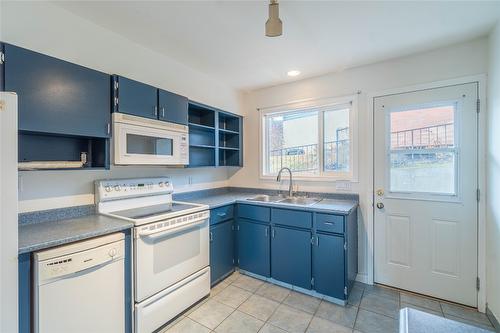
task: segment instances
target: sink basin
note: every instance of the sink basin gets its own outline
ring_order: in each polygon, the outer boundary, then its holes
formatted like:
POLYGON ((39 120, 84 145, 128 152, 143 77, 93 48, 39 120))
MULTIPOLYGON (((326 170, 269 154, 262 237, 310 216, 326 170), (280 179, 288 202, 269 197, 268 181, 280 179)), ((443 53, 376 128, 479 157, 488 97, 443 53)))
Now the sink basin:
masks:
POLYGON ((285 199, 285 197, 281 195, 257 195, 257 196, 250 198, 246 199, 250 201, 271 202, 278 202, 285 199))
POLYGON ((294 197, 286 197, 282 195, 262 195, 264 194, 246 199, 250 201, 267 202, 271 202, 288 204, 303 205, 312 205, 322 200, 317 198, 294 197))
POLYGON ((321 201, 321 199, 315 198, 294 197, 293 197, 289 197, 285 199, 280 201, 280 203, 284 203, 300 205, 312 205, 320 201, 321 201))

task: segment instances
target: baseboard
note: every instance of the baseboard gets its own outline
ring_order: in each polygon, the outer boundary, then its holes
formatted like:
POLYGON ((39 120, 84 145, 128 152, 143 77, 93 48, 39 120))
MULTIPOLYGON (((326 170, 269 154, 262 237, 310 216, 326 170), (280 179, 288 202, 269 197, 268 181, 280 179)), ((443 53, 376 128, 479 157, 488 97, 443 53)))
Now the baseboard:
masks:
POLYGON ((496 332, 500 332, 500 324, 498 320, 488 307, 486 304, 486 314, 489 319, 490 320, 494 327, 496 332))
POLYGON ((359 273, 358 273, 355 279, 358 283, 359 282, 363 283, 368 284, 368 276, 367 274, 359 273))

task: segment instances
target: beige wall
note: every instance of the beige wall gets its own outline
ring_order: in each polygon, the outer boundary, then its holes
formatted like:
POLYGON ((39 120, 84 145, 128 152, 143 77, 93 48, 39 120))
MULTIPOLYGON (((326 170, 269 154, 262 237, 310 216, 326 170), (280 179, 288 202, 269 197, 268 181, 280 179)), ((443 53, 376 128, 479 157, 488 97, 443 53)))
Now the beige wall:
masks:
MULTIPOLYGON (((119 35, 81 18, 53 4, 46 2, 12 2, 0 1, 0 40, 60 58, 108 73, 120 74, 168 90, 184 95, 194 100, 236 113, 240 110, 238 93, 233 89, 207 76, 173 60, 134 43, 119 35)), ((20 211, 27 211, 93 203, 93 181, 97 179, 168 175, 172 176, 177 189, 187 190, 226 185, 229 176, 227 168, 176 169, 160 167, 139 168, 135 167, 113 167, 108 171, 82 171, 20 172, 20 211)))
MULTIPOLYGON (((245 94, 244 99, 245 110, 244 139, 244 167, 231 177, 230 184, 235 186, 277 189, 276 181, 259 179, 259 112, 255 109, 281 105, 305 99, 317 99, 353 95, 359 90, 358 110, 359 144, 358 162, 359 176, 357 181, 351 183, 351 190, 346 192, 359 193, 360 197, 359 248, 359 271, 362 275, 367 273, 367 249, 366 216, 371 212, 368 208, 371 203, 368 191, 368 181, 371 170, 368 165, 372 144, 367 130, 371 125, 369 121, 368 94, 390 89, 478 74, 487 73, 487 58, 488 42, 486 38, 482 38, 424 53, 396 59, 309 79, 259 90, 245 94)), ((312 182, 298 181, 299 189, 304 190, 337 192, 335 182, 312 182)))
POLYGON ((500 319, 500 130, 499 132, 500 124, 500 22, 494 31, 490 34, 489 43, 488 101, 488 125, 487 160, 487 226, 486 230, 487 236, 486 262, 487 278, 487 300, 488 306, 499 321, 500 319))

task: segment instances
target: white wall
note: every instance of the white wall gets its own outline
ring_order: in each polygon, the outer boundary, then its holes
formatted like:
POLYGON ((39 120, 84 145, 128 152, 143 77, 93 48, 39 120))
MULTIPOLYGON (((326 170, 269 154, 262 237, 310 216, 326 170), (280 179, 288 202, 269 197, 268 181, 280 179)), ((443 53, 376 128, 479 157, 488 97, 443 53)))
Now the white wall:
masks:
MULTIPOLYGON (((191 99, 233 112, 239 113, 238 95, 235 90, 207 76, 173 60, 130 41, 123 37, 79 17, 53 4, 44 2, 10 2, 0 1, 0 40, 102 71, 122 75, 187 96, 191 99)), ((228 169, 224 168, 183 169, 151 168, 116 168, 106 171, 21 172, 19 199, 21 211, 43 209, 93 203, 93 192, 92 183, 94 179, 108 178, 170 175, 174 177, 174 183, 179 188, 191 189, 210 186, 227 185, 228 169), (193 185, 189 187, 189 176, 193 185)))
MULTIPOLYGON (((235 173, 229 182, 233 186, 268 188, 277 188, 277 182, 259 179, 258 139, 259 114, 256 108, 275 106, 306 99, 315 99, 351 95, 360 90, 358 107, 359 113, 358 121, 359 131, 359 179, 351 184, 351 192, 360 194, 359 257, 359 272, 365 275, 367 271, 366 232, 366 217, 369 212, 368 208, 371 203, 368 199, 368 181, 371 170, 367 167, 372 145, 367 129, 372 125, 369 123, 368 94, 384 90, 483 73, 487 73, 487 54, 488 44, 487 39, 482 38, 432 51, 339 72, 247 93, 244 97, 245 113, 244 134, 244 167, 235 173)), ((335 183, 324 181, 320 182, 297 182, 302 190, 335 192, 335 183)))
POLYGON ((500 127, 500 22, 496 28, 490 35, 489 51, 488 96, 488 125, 487 160, 487 225, 486 229, 487 237, 486 261, 487 279, 487 298, 488 306, 499 321, 500 319, 500 209, 500 131, 498 130, 500 127))

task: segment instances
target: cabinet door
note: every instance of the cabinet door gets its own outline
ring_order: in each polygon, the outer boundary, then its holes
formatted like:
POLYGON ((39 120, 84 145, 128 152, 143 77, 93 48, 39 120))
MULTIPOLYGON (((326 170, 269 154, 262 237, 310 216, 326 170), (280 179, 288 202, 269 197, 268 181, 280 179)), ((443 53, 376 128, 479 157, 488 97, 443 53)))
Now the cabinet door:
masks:
POLYGON ((233 227, 233 220, 230 220, 210 227, 210 256, 211 280, 212 284, 228 273, 232 271, 234 267, 233 227))
POLYGON ((271 258, 272 276, 274 279, 307 289, 311 289, 311 233, 308 231, 303 231, 279 227, 273 227, 272 231, 271 246, 272 260, 271 258))
POLYGON ((110 107, 110 76, 100 72, 45 55, 11 45, 5 44, 5 66, 4 70, 5 82, 5 90, 16 92, 18 96, 19 130, 34 132, 107 138, 111 112, 110 107))
POLYGON ((165 121, 186 125, 188 124, 188 99, 183 96, 163 90, 159 89, 159 119, 165 121))
POLYGON ((118 112, 143 117, 154 119, 158 119, 157 92, 157 88, 146 84, 123 77, 118 77, 118 106, 117 108, 118 112))
POLYGON ((260 275, 268 277, 270 276, 270 249, 269 226, 253 223, 240 219, 238 222, 237 232, 238 238, 238 251, 239 265, 240 269, 260 275))
POLYGON ((340 299, 345 299, 344 289, 345 285, 345 272, 344 249, 344 238, 340 236, 317 234, 316 245, 313 250, 313 263, 314 271, 313 275, 314 279, 314 289, 320 293, 340 299))

